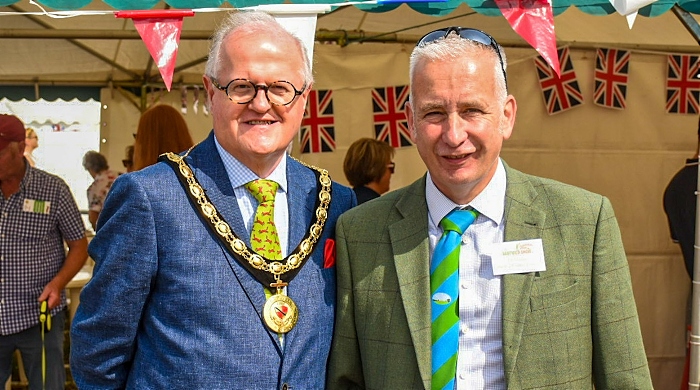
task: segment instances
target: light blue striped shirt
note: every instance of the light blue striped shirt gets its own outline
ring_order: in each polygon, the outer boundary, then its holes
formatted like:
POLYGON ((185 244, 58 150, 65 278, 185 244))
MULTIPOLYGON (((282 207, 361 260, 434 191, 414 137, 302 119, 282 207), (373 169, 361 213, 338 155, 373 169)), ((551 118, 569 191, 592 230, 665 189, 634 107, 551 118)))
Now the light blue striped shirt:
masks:
MULTIPOLYGON (((260 178, 255 173, 235 158, 223 148, 215 137, 214 138, 216 147, 222 160, 235 194, 240 211, 246 228, 249 234, 251 232, 255 214, 258 205, 257 201, 243 185, 249 182, 260 178)), ((262 179, 268 179, 277 182, 279 185, 275 198, 274 219, 278 234, 283 257, 286 257, 288 253, 288 229, 289 225, 288 218, 287 189, 286 167, 287 155, 285 154, 279 164, 269 176, 262 179)))
POLYGON ((499 157, 497 169, 494 176, 484 190, 466 206, 456 204, 439 191, 428 174, 426 182, 426 197, 429 215, 429 233, 431 254, 442 233, 438 222, 454 208, 470 206, 479 212, 478 219, 463 233, 460 251, 459 274, 460 278, 459 305, 460 328, 458 357, 455 388, 461 390, 487 389, 498 390, 506 388, 503 363, 502 334, 501 277, 493 275, 490 252, 494 245, 504 241, 504 216, 506 181, 505 169, 499 157))

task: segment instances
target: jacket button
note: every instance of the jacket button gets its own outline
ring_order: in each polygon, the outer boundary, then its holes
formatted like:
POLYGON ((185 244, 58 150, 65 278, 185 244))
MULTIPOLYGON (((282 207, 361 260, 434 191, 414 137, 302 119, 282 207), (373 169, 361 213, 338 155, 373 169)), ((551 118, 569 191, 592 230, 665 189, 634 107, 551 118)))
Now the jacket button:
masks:
POLYGON ((289 385, 286 383, 284 383, 281 388, 281 390, 291 390, 291 386, 290 388, 289 385))

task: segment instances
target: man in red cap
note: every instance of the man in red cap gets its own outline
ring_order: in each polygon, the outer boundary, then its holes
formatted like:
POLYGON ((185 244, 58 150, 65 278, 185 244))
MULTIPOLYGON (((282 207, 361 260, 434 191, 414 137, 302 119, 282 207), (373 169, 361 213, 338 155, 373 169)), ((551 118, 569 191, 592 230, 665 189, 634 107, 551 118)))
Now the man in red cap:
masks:
POLYGON ((87 241, 85 237, 85 227, 74 199, 67 185, 61 178, 30 166, 23 156, 25 145, 25 127, 19 119, 10 115, 0 115, 0 209, 0 257, 2 264, 0 271, 0 383, 4 383, 11 375, 11 356, 17 348, 21 353, 31 388, 41 388, 45 379, 45 389, 63 389, 65 385, 65 371, 63 363, 63 333, 66 303, 65 286, 82 267, 87 257, 87 241), (40 317, 41 301, 47 301, 52 318, 50 331, 42 336, 40 317), (46 360, 45 372, 42 367, 42 348, 45 352, 46 360), (67 254, 64 249, 64 241, 69 248, 67 254))

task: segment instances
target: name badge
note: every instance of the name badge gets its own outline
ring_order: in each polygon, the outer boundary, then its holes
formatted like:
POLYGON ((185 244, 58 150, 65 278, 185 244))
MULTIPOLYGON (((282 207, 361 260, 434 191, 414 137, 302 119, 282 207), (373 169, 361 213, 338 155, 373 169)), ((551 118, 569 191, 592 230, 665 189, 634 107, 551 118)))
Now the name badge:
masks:
POLYGON ((492 261, 493 275, 499 275, 545 271, 546 267, 541 239, 533 239, 527 240, 506 242, 496 245, 492 255, 492 261))
POLYGON ((26 212, 42 214, 49 214, 51 205, 51 202, 47 201, 30 199, 25 199, 23 205, 23 211, 26 212))

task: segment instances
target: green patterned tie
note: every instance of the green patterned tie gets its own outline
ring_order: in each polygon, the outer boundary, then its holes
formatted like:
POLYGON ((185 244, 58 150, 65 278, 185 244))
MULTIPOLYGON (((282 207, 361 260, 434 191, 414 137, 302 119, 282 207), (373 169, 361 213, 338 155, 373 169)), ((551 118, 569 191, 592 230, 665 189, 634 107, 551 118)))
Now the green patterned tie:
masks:
POLYGON ((461 239, 462 234, 478 215, 475 210, 454 209, 439 222, 444 232, 434 249, 430 268, 431 276, 431 311, 432 325, 431 329, 432 341, 432 371, 431 390, 451 390, 454 386, 458 351, 459 329, 458 299, 459 287, 459 259, 461 239))
POLYGON ((268 259, 275 260, 282 259, 282 255, 281 248, 277 231, 274 221, 274 203, 275 197, 279 184, 271 180, 259 179, 245 184, 246 189, 252 194, 259 203, 256 212, 251 234, 251 246, 255 252, 268 259))

